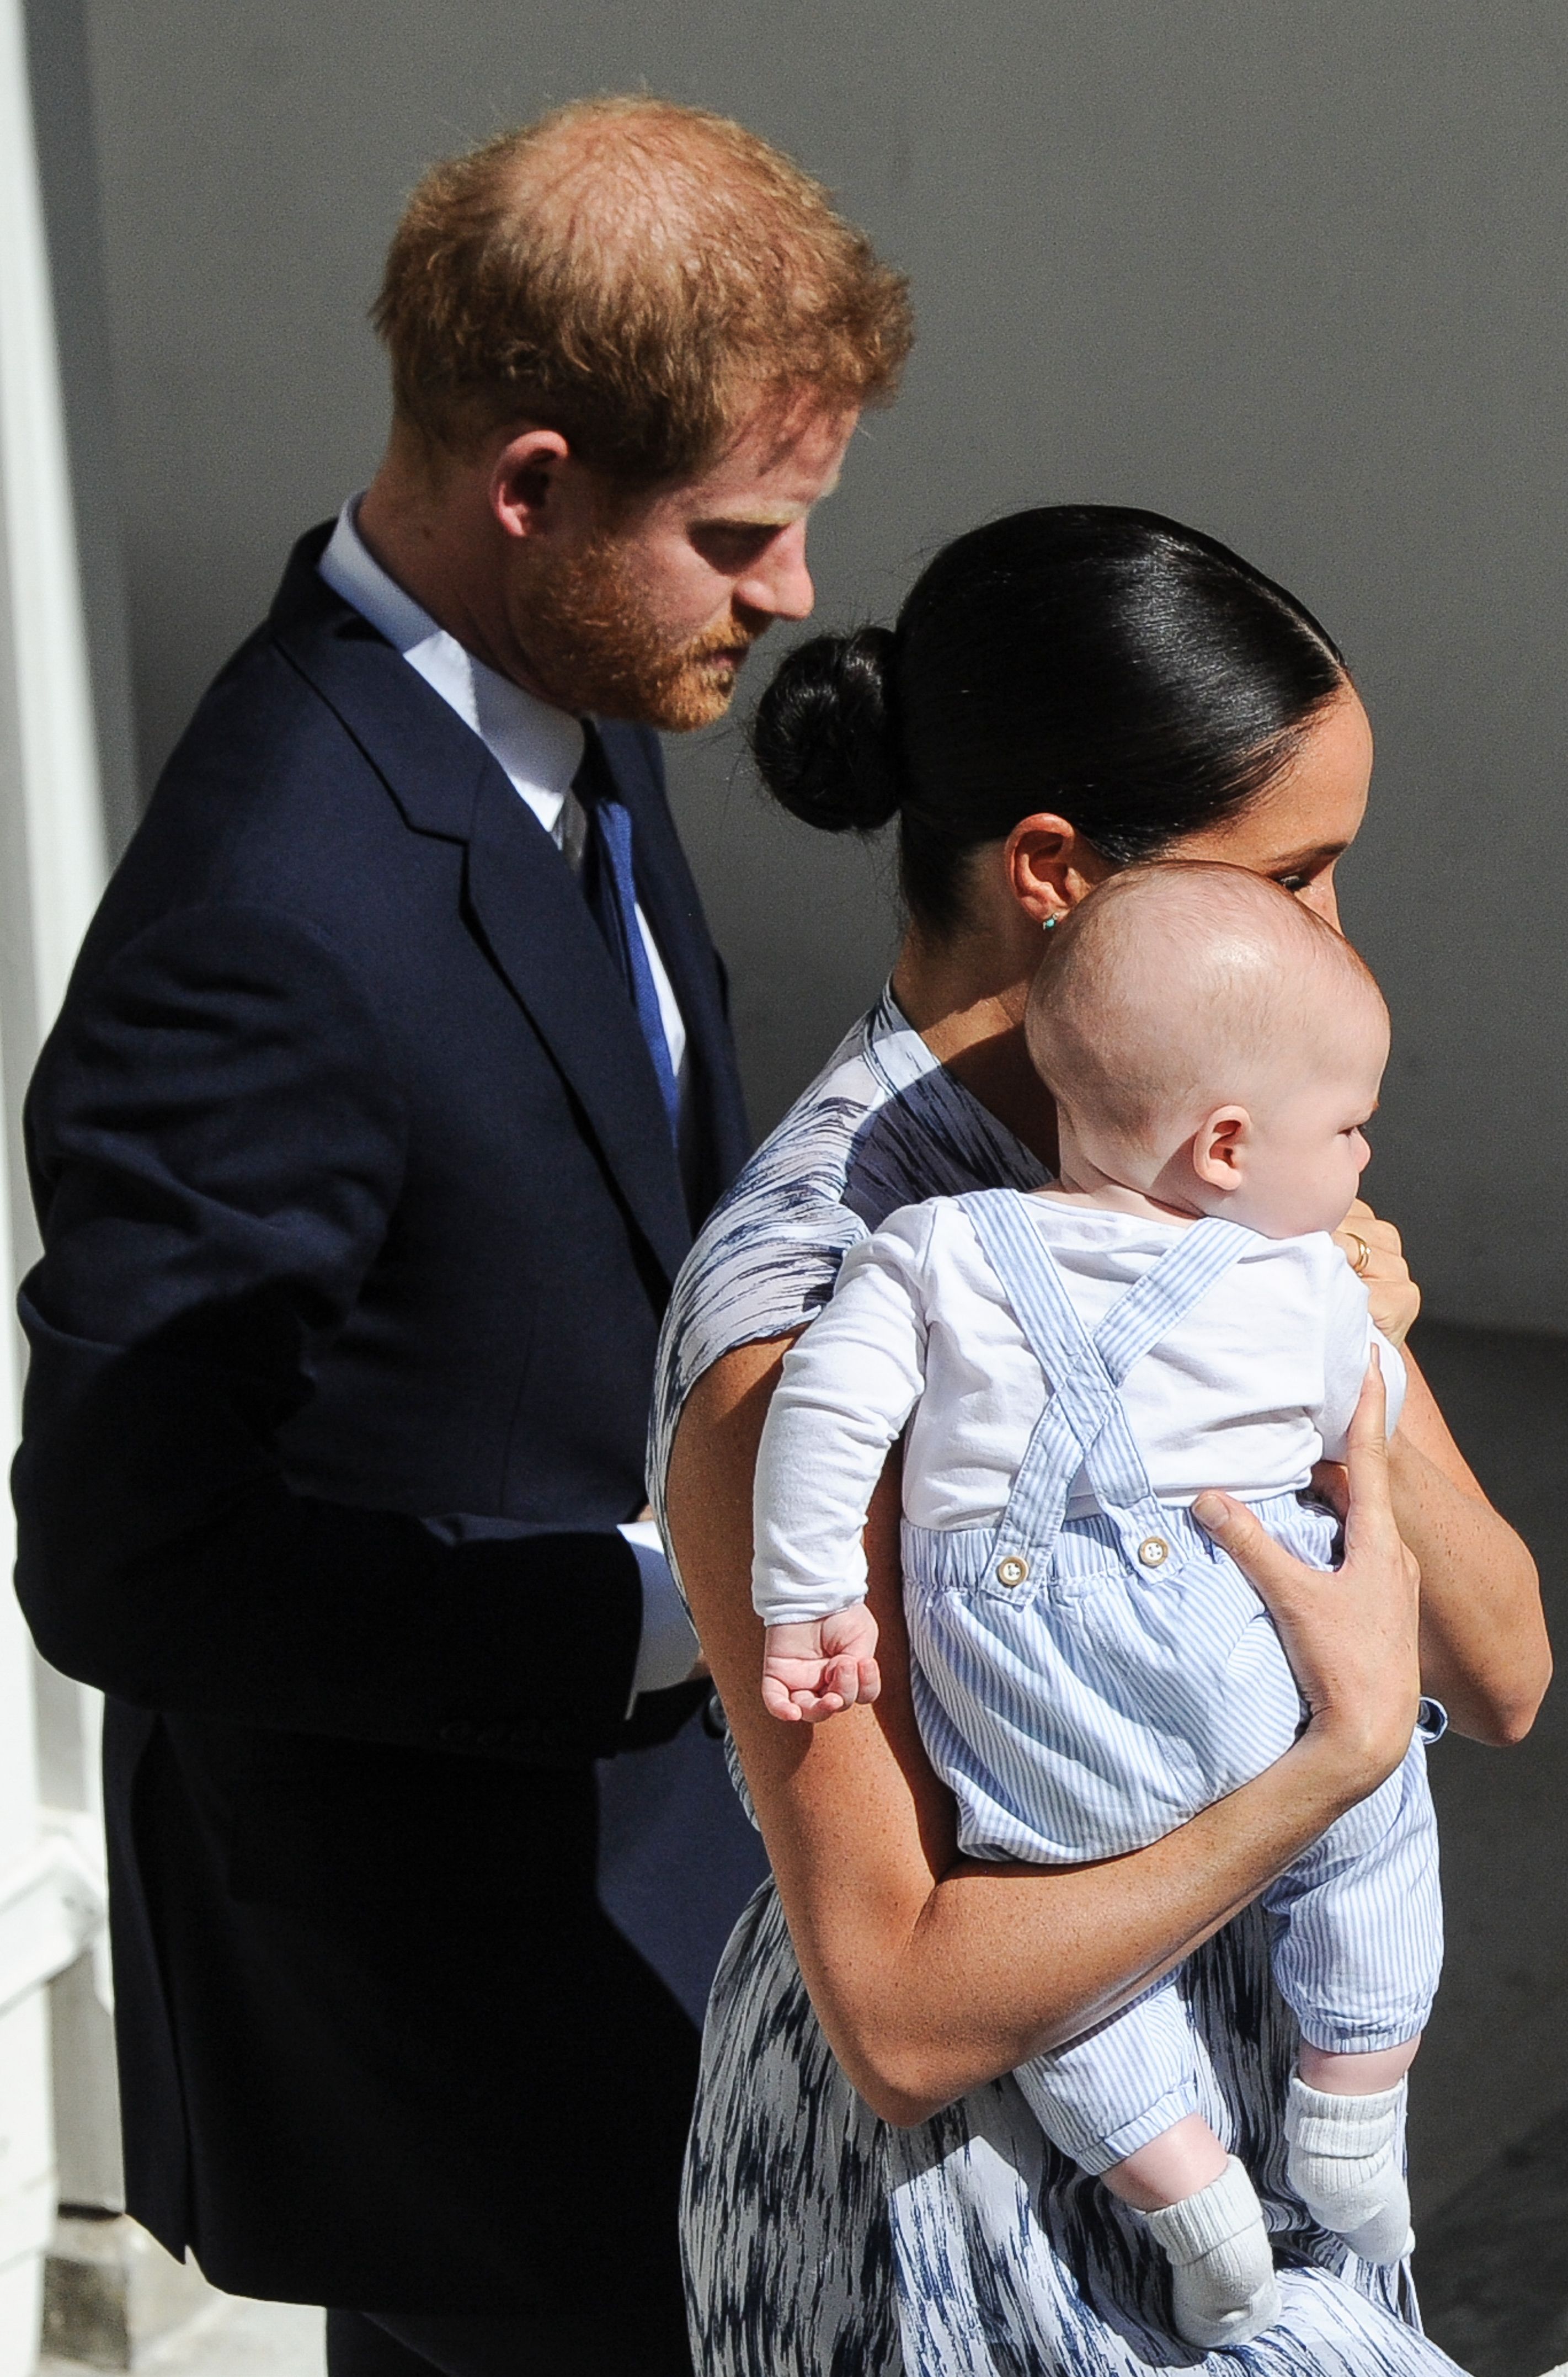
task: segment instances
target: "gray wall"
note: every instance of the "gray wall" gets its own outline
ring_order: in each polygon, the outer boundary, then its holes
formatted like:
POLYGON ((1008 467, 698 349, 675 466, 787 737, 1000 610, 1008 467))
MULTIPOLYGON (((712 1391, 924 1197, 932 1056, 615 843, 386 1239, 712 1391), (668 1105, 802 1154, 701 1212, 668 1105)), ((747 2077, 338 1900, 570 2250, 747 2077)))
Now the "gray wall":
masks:
MULTIPOLYGON (((1390 991, 1397 1033, 1371 1193, 1404 1226, 1432 1308, 1453 1319, 1568 1332, 1568 1235, 1560 1226, 1568 1137, 1563 1072, 1563 624, 1568 615, 1561 310, 1568 20, 1554 0, 87 0, 103 196, 137 696, 145 770, 156 768, 208 675, 260 613, 293 536, 369 475, 385 425, 382 372, 363 316, 401 197, 427 159, 583 89, 647 85, 737 113, 803 155, 914 276, 922 337, 904 401, 867 428, 816 539, 822 617, 886 613, 923 554, 976 518, 1038 499, 1124 499, 1177 512, 1229 539, 1316 607, 1352 655, 1380 736, 1374 812, 1345 878, 1348 920, 1390 991)), ((671 754, 687 834, 732 969, 757 1121, 769 1122, 879 979, 893 928, 884 858, 826 842, 761 812, 730 728, 671 754)))

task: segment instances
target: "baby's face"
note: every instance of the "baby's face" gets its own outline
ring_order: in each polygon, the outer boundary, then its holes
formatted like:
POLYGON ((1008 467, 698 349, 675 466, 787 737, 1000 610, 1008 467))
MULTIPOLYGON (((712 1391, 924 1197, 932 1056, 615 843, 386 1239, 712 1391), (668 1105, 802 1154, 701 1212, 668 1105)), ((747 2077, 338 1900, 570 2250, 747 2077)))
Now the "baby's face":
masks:
POLYGON ((1333 1032, 1319 1061, 1277 1095, 1263 1094, 1251 1104, 1240 1182, 1218 1208, 1228 1217, 1270 1237, 1284 1237, 1337 1229, 1356 1197, 1371 1152, 1363 1129, 1375 1110, 1388 1051, 1386 1024, 1370 1012, 1333 1032))

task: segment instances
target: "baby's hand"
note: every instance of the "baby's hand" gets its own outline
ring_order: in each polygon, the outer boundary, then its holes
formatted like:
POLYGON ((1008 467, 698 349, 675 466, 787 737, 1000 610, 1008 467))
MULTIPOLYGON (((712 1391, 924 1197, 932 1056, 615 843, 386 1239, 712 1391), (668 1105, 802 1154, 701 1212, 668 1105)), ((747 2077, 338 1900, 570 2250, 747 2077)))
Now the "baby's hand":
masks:
POLYGON ((878 1639, 878 1624, 864 1603, 857 1603, 819 1620, 797 1621, 767 1628, 761 1695, 769 1711, 783 1721, 816 1724, 858 1702, 874 1702, 880 1692, 880 1676, 874 1654, 878 1639))

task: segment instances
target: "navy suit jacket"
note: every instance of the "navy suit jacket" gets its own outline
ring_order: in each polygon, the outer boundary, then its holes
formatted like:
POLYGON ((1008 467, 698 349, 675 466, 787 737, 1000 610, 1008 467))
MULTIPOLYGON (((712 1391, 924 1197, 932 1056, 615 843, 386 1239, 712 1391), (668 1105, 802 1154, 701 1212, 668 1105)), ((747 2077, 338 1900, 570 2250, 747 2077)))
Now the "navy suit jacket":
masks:
MULTIPOLYGON (((556 2299, 581 2264, 584 2203, 553 2141, 546 2187, 518 2174, 519 2106, 571 2084, 584 2186, 602 2224, 599 2121, 581 2104, 603 2096, 625 2181, 628 2126, 644 2138, 643 2223, 669 2218, 691 2068, 691 2024, 593 1903, 593 1762, 620 1749, 640 1621, 636 1563, 615 1526, 640 1511, 652 1353, 668 1284, 747 1143, 720 970, 667 809, 654 736, 606 723, 604 753, 635 824, 638 889, 688 1022, 692 1126, 683 1177, 637 1020, 569 868, 479 739, 317 572, 325 529, 297 547, 271 615, 206 695, 99 910, 27 1102, 28 1150, 44 1250, 21 1296, 32 1356, 17 1485, 19 1595, 46 1657, 104 1690, 131 2205, 226 2287, 384 2309, 480 2309, 556 2299), (489 1987, 502 1989, 510 2043, 478 2035, 489 1987), (510 2103, 494 2140, 478 2099, 510 2103)), ((631 2228, 612 2245, 632 2287, 664 2282, 631 2228)))

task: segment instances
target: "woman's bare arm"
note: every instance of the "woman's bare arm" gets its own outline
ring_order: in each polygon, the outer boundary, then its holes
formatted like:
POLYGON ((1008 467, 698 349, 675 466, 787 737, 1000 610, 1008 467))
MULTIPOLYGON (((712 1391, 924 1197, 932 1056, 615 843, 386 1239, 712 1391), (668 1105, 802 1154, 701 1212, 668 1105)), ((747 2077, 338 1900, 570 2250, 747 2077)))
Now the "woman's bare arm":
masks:
POLYGON ((1444 1704, 1458 1732, 1499 1748, 1518 1742, 1528 1733, 1551 1676, 1551 1662, 1534 1560, 1515 1531, 1494 1510, 1460 1453, 1427 1382, 1406 1347, 1408 1387, 1404 1413, 1390 1447, 1392 1496, 1400 1531, 1421 1568, 1421 1667, 1425 1687, 1444 1704))
POLYGON ((834 2052, 874 2110, 904 2124, 1082 2030, 1173 1965, 1225 1923, 1397 1763, 1410 1738, 1417 1693, 1415 1581, 1388 1508, 1379 1405, 1352 1448, 1357 1505, 1347 1566, 1334 1576, 1306 1571, 1266 1539, 1254 1543, 1236 1505, 1221 1509, 1220 1525, 1276 1612, 1313 1717, 1299 1740, 1273 1768, 1156 1845, 1126 1857, 1067 1869, 980 1864, 957 1856, 952 1802, 928 1763, 914 1724, 898 1580, 896 1475, 884 1478, 867 1533, 873 1607, 881 1627, 882 1697, 816 1728, 779 1724, 760 1703, 761 1630, 750 1605, 751 1494, 759 1437, 785 1346, 776 1340, 724 1356, 693 1389, 680 1424, 668 1486, 669 1530, 701 1639, 737 1739, 808 1988, 834 2052))
MULTIPOLYGON (((1419 1563, 1422 1580, 1421 1654, 1425 1688, 1444 1703, 1457 1731, 1495 1747, 1516 1743, 1528 1732, 1550 1678, 1551 1665, 1534 1562, 1517 1534, 1493 1508, 1457 1448, 1430 1390, 1405 1347, 1409 1384, 1404 1415, 1390 1448, 1394 1507, 1404 1537, 1419 1563)), ((1401 1345, 1420 1308, 1420 1292, 1410 1278, 1397 1229, 1359 1200, 1335 1236, 1367 1284, 1372 1315, 1385 1336, 1401 1345)))

